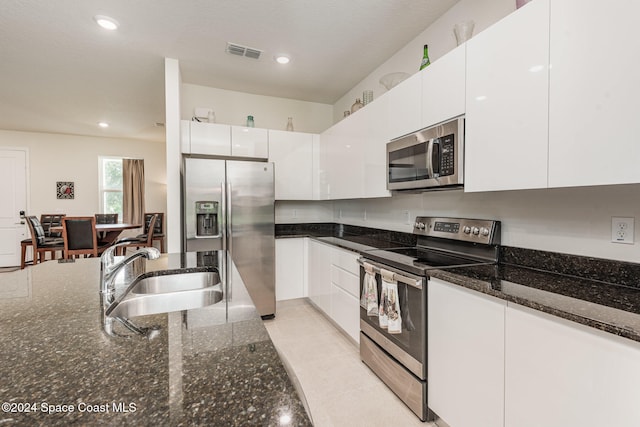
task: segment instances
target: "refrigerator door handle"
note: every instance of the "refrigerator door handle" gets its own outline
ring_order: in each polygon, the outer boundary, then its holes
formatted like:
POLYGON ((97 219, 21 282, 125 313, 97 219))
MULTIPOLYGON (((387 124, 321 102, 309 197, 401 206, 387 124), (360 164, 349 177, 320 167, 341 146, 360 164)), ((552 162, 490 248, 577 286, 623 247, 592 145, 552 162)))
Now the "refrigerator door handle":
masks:
POLYGON ((222 239, 222 248, 225 249, 226 247, 226 240, 227 236, 226 227, 226 187, 225 182, 220 182, 221 196, 221 208, 218 217, 219 235, 222 239))
POLYGON ((227 233, 228 238, 227 239, 226 247, 230 255, 233 253, 233 238, 232 225, 233 227, 232 217, 233 213, 232 212, 232 187, 231 182, 228 181, 226 191, 226 199, 227 208, 226 206, 227 218, 227 223, 226 227, 227 233))

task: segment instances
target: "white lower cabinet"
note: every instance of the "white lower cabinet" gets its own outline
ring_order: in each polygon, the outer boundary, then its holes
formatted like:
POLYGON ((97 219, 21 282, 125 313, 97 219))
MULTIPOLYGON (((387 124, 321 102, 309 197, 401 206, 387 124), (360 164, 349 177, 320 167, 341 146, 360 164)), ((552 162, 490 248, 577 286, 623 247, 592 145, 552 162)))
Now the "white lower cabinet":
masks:
POLYGON ((359 304, 359 266, 357 262, 358 254, 350 251, 340 249, 333 247, 332 252, 331 279, 332 289, 332 305, 331 318, 352 338, 359 343, 359 317, 360 313, 359 304))
POLYGON ((359 333, 360 329, 359 320, 359 299, 350 294, 339 286, 332 283, 332 308, 331 317, 337 325, 345 331, 351 338, 357 342, 359 342, 359 333))
POLYGON ((432 278, 428 283, 428 406, 450 427, 541 427, 599 427, 603 426, 640 427, 640 343, 626 339, 583 325, 498 299, 432 278))
POLYGON ((306 272, 305 238, 284 238, 275 240, 276 260, 276 300, 279 301, 304 297, 307 295, 306 272))
POLYGON ((640 343, 622 338, 539 312, 510 304, 506 311, 506 354, 505 387, 506 400, 505 427, 600 427, 604 426, 631 427, 640 427, 640 343))
POLYGON ((359 267, 357 263, 358 254, 350 251, 345 250, 310 239, 308 243, 308 298, 331 319, 339 327, 358 343, 359 341, 359 267))
POLYGON ((329 315, 331 312, 331 259, 331 246, 311 239, 308 242, 308 298, 319 308, 329 315))
MULTIPOLYGON (((428 283, 428 407, 451 427, 498 427, 504 425, 504 344, 505 312, 506 302, 477 292, 471 291, 432 277, 428 283)), ((539 414, 544 413, 544 409, 540 408, 539 414)))

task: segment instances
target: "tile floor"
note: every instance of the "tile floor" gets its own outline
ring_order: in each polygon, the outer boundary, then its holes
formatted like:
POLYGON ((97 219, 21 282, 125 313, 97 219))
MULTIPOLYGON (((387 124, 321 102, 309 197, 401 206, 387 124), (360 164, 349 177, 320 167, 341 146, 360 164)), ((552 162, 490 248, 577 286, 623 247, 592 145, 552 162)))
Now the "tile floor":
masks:
POLYGON ((265 325, 276 347, 291 366, 304 392, 315 427, 354 427, 365 426, 369 427, 410 426, 434 427, 435 424, 421 422, 360 360, 357 346, 344 335, 316 309, 304 299, 298 299, 278 302, 275 319, 265 321, 265 325))

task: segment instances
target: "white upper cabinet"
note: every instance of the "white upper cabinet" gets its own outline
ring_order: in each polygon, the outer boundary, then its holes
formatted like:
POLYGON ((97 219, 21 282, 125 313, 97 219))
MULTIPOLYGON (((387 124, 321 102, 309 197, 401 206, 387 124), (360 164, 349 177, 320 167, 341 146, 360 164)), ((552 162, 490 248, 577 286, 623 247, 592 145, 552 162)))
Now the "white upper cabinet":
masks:
POLYGON ((466 44, 463 44, 435 61, 421 72, 422 78, 422 114, 420 128, 428 127, 465 113, 465 59, 466 44))
POLYGON ((638 101, 640 97, 638 74, 640 67, 640 41, 637 30, 640 2, 628 0, 613 3, 605 2, 586 2, 578 0, 553 1, 551 6, 550 97, 549 140, 549 187, 640 183, 640 146, 637 141, 640 134, 640 121, 638 117, 638 101))
MULTIPOLYGON (((231 155, 231 127, 228 125, 204 123, 193 121, 182 121, 188 123, 189 131, 189 141, 187 153, 198 154, 227 156, 231 155)), ((185 143, 183 147, 187 146, 185 143)))
POLYGON ((249 128, 245 127, 183 120, 181 124, 181 148, 183 153, 222 156, 229 156, 259 158, 268 158, 268 129, 249 128))
POLYGON ((384 197, 388 197, 392 194, 386 189, 386 145, 389 141, 388 134, 388 126, 390 122, 388 114, 389 97, 391 93, 383 95, 348 117, 339 122, 321 134, 319 148, 320 155, 318 179, 319 183, 319 199, 342 199, 384 197))
POLYGON ((343 199, 363 197, 363 141, 365 129, 366 107, 329 128, 330 129, 321 134, 320 151, 320 198, 325 199, 343 199))
POLYGON ((387 139, 391 140, 419 130, 422 122, 421 118, 422 98, 422 73, 417 72, 390 90, 386 95, 388 97, 387 106, 388 133, 387 139))
POLYGON ((254 128, 242 126, 231 126, 231 155, 233 156, 259 158, 268 158, 268 129, 254 128))
POLYGON ((362 112, 366 123, 364 131, 363 150, 362 163, 363 161, 363 193, 361 197, 371 198, 380 197, 390 197, 391 193, 386 188, 387 175, 386 158, 386 145, 389 141, 386 136, 388 135, 388 121, 386 116, 389 99, 389 94, 385 93, 373 102, 367 105, 362 112))
POLYGON ((274 163, 275 177, 275 200, 312 200, 314 196, 313 186, 314 166, 314 160, 313 156, 314 142, 313 134, 273 130, 269 130, 269 161, 274 163))
MULTIPOLYGON (((482 191, 547 188, 549 73, 549 0, 537 0, 527 4, 466 42, 467 61, 466 90, 465 172, 465 191, 482 191)), ((574 11, 581 10, 583 6, 576 1, 574 11)), ((581 17, 574 25, 585 25, 581 17)), ((597 59, 592 55, 592 64, 597 59)))

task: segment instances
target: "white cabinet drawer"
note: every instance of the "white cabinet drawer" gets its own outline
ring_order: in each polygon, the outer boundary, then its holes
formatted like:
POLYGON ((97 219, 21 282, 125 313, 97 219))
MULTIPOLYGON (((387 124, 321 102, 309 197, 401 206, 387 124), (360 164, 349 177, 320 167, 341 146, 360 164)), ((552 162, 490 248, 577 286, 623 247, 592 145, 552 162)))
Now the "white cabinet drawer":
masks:
POLYGON ((340 249, 335 248, 332 252, 332 264, 333 264, 355 275, 359 276, 359 265, 357 262, 359 255, 358 253, 340 249))
POLYGON ((357 298, 359 295, 359 276, 356 276, 340 268, 335 265, 331 265, 331 280, 334 285, 338 286, 353 296, 357 298))
POLYGON ((333 285, 332 287, 331 300, 331 318, 352 338, 357 342, 359 342, 359 318, 360 314, 359 305, 359 299, 349 294, 337 286, 333 285))

